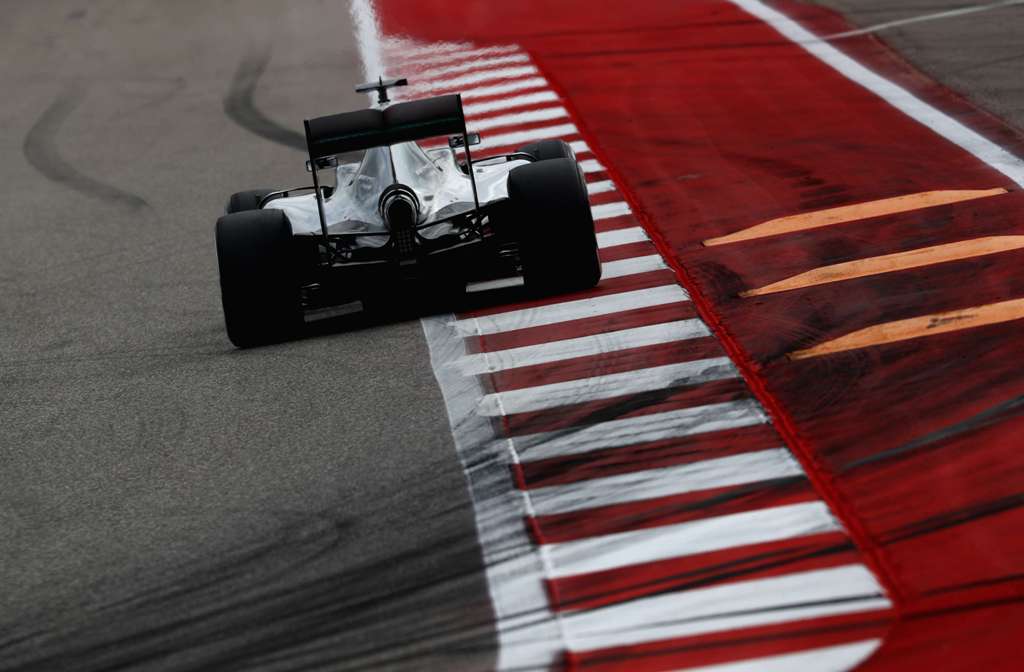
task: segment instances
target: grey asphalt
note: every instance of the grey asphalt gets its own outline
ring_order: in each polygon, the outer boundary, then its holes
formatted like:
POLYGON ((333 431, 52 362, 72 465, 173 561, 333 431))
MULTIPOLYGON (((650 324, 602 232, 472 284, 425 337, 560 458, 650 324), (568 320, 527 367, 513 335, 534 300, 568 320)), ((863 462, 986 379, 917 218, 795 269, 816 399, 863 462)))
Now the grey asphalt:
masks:
POLYGON ((0 2, 0 144, 0 670, 137 670, 488 669, 493 663, 492 616, 468 497, 418 321, 356 328, 262 349, 236 351, 223 334, 212 226, 232 190, 304 184, 301 119, 366 105, 350 88, 362 79, 346 2, 137 2, 0 2))
POLYGON ((820 4, 839 10, 856 26, 864 28, 895 21, 918 19, 901 25, 880 29, 874 33, 922 71, 969 98, 981 107, 994 113, 1019 129, 1024 129, 1024 31, 1024 4, 998 4, 999 0, 820 0, 820 4), (930 17, 936 14, 970 7, 987 7, 984 11, 956 16, 930 17))

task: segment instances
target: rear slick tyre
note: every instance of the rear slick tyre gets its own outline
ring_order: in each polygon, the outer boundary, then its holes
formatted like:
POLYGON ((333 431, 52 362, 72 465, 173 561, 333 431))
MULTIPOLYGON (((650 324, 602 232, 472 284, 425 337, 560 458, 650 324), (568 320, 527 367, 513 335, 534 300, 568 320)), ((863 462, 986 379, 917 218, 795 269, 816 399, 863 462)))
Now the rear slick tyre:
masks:
POLYGON ((226 214, 256 210, 260 209, 260 204, 265 197, 274 191, 266 188, 258 190, 249 190, 232 194, 226 206, 225 210, 226 214))
POLYGON ((232 343, 241 348, 250 347, 283 341, 298 335, 303 323, 291 227, 286 215, 281 210, 253 210, 223 216, 216 222, 216 242, 223 309, 227 334, 232 343))
POLYGON ((592 287, 600 281, 601 271, 595 229, 584 179, 577 163, 569 158, 557 158, 520 166, 511 171, 508 182, 508 190, 516 224, 519 230, 520 258, 526 288, 532 293, 540 295, 580 290, 592 287))
POLYGON ((516 151, 528 154, 534 157, 535 162, 557 158, 568 158, 575 161, 575 153, 569 144, 563 140, 555 139, 547 139, 525 145, 516 151))

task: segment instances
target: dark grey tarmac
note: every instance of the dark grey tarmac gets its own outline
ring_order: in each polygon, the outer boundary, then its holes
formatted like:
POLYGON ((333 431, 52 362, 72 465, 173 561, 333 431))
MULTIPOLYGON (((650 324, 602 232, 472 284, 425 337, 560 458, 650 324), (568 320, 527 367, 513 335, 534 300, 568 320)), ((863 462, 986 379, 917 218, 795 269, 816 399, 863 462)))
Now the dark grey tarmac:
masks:
POLYGON ((212 226, 233 190, 304 184, 301 119, 366 105, 351 87, 363 79, 346 2, 133 2, 0 2, 0 190, 0 670, 139 670, 488 669, 493 663, 492 619, 470 505, 418 320, 367 327, 249 351, 236 351, 223 334, 212 226))
MULTIPOLYGON (((896 21, 915 20, 901 25, 879 28, 874 34, 887 43, 926 74, 964 95, 981 107, 996 114, 1020 130, 1024 128, 1024 5, 995 0, 820 0, 820 4, 839 10, 856 26, 865 28, 896 21), (970 7, 982 7, 984 11, 945 17, 934 15, 970 7)), ((835 43, 841 48, 841 39, 835 43)))

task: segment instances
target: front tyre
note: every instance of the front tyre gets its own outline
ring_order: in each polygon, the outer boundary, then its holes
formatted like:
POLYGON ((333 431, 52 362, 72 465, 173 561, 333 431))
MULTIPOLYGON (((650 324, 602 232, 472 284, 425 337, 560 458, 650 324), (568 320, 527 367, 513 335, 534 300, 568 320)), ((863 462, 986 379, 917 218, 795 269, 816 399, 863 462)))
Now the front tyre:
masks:
POLYGON ((303 324, 297 269, 295 261, 291 227, 286 215, 281 210, 252 210, 222 216, 216 223, 216 240, 223 310, 228 337, 235 346, 243 348, 278 342, 297 336, 303 324))
POLYGON ((554 158, 517 167, 509 175, 508 190, 513 213, 519 233, 520 257, 526 288, 536 294, 548 294, 585 289, 596 285, 600 281, 601 271, 595 229, 584 179, 577 163, 570 158, 554 158))

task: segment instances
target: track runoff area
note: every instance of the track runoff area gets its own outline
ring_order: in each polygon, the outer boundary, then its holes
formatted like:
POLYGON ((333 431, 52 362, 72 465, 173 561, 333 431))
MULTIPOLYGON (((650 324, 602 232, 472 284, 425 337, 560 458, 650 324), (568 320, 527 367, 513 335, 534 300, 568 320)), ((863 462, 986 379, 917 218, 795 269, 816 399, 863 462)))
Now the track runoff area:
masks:
POLYGON ((453 15, 443 1, 354 3, 367 73, 408 76, 407 97, 462 92, 470 128, 484 133, 483 154, 503 152, 545 137, 570 141, 587 177, 604 267, 604 280, 590 291, 423 321, 472 497, 497 621, 500 669, 661 670, 1019 670, 1015 638, 1024 626, 1023 440, 1020 318, 1024 317, 1021 138, 1015 131, 914 71, 869 34, 827 39, 851 30, 841 17, 813 5, 755 0, 623 3, 595 12, 589 3, 491 4, 453 15))

